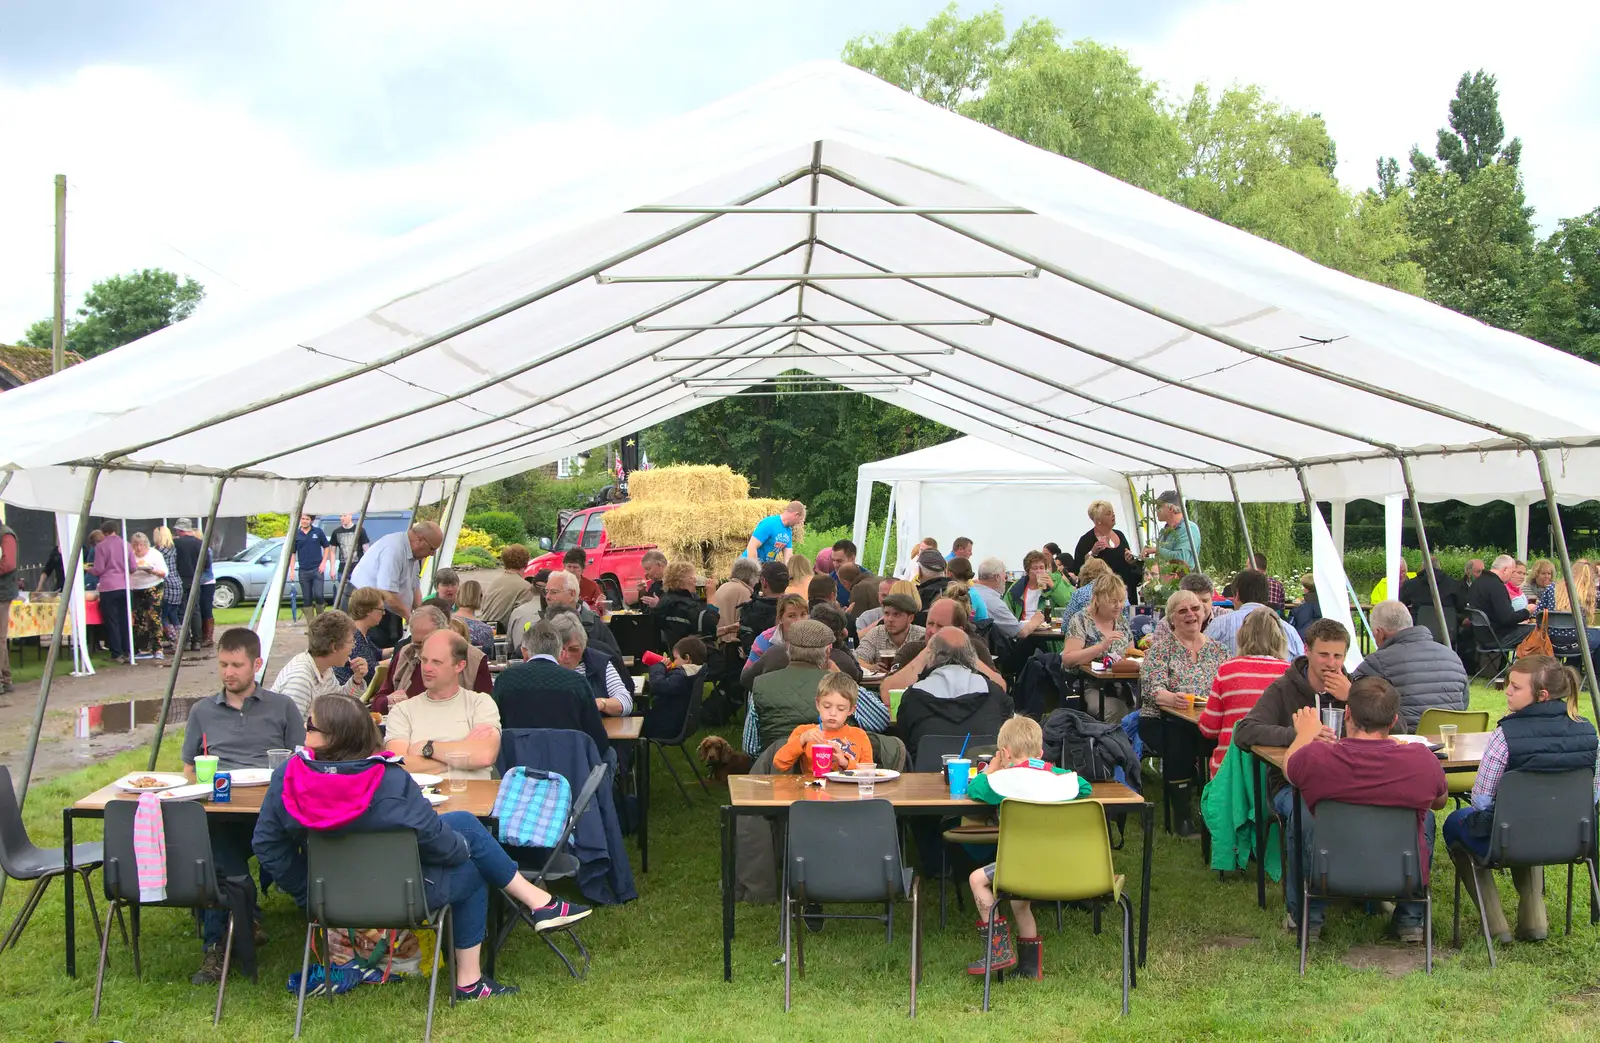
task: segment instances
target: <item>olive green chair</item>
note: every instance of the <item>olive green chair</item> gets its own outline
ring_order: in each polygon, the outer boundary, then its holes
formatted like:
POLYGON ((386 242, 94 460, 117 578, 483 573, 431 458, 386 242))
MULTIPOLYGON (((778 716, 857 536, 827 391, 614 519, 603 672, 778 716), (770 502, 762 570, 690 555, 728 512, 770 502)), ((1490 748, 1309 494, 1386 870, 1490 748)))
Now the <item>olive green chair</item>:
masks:
POLYGON ((1122 1014, 1128 1014, 1130 990, 1135 984, 1132 960, 1132 904, 1124 889, 1124 876, 1115 873, 1105 811, 1099 803, 1086 799, 1063 803, 1045 803, 1007 799, 1000 804, 1000 824, 994 884, 997 902, 990 912, 986 945, 983 1009, 989 1010, 993 934, 1000 901, 1012 899, 1058 902, 1116 903, 1122 910, 1122 1014))
MULTIPOLYGON (((1461 711, 1430 708, 1425 710, 1418 723, 1417 734, 1426 736, 1437 735, 1441 724, 1455 724, 1459 734, 1485 732, 1490 730, 1490 711, 1461 711)), ((1450 772, 1446 774, 1448 793, 1459 805, 1469 800, 1478 775, 1474 772, 1450 772)))

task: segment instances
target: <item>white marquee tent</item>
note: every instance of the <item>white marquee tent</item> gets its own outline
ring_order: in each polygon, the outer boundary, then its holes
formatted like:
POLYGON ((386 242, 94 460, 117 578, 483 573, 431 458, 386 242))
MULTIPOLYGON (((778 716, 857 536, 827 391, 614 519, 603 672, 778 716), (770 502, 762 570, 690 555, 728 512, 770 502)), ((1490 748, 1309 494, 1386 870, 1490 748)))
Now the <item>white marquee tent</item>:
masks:
POLYGON ((523 195, 412 235, 376 264, 320 286, 195 318, 0 398, 0 499, 26 506, 116 516, 162 515, 354 508, 370 491, 373 510, 450 497, 447 554, 471 487, 633 432, 779 373, 799 369, 1115 488, 1130 475, 1180 473, 1188 497, 1275 500, 1377 498, 1405 489, 1404 459, 1422 497, 1542 497, 1550 485, 1568 502, 1600 494, 1600 368, 1420 300, 1349 276, 915 98, 839 63, 811 63, 659 127, 612 153, 527 155, 523 195), (1511 388, 1539 387, 1537 409, 1511 388))
POLYGON ((853 537, 863 563, 877 562, 882 550, 867 547, 866 540, 873 484, 884 483, 891 487, 890 509, 900 549, 909 547, 924 536, 933 536, 947 552, 956 537, 966 536, 974 540, 975 559, 996 554, 1013 570, 1020 569, 1023 554, 1049 541, 1070 542, 1088 527, 1087 507, 1100 498, 1115 504, 1123 527, 1134 524, 1127 483, 1114 488, 1043 463, 1033 457, 969 436, 860 466, 853 537))

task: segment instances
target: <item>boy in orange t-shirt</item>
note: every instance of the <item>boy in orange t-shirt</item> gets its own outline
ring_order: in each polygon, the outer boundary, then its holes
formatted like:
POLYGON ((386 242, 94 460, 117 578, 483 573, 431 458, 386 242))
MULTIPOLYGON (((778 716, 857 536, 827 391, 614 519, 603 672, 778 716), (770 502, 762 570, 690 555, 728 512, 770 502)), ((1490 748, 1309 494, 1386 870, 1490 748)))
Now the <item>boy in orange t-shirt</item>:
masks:
POLYGON ((872 759, 870 741, 863 729, 845 724, 847 719, 855 710, 858 696, 857 683, 846 674, 831 671, 818 684, 816 700, 819 725, 798 725, 774 757, 774 769, 780 772, 790 772, 797 763, 809 764, 810 748, 815 743, 830 743, 834 748, 834 770, 855 768, 860 761, 872 759))

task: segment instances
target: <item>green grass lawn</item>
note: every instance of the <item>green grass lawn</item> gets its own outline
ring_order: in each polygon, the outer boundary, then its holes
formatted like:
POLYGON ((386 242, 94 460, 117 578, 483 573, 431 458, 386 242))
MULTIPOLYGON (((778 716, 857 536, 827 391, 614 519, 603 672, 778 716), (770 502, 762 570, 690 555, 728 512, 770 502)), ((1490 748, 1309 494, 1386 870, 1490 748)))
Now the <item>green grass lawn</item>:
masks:
MULTIPOLYGON (((1141 974, 1129 1018, 1119 1019, 1118 932, 1091 933, 1087 914, 1068 911, 1062 933, 1042 914, 1047 980, 1000 985, 990 1015, 979 1012, 981 986, 961 971, 980 951, 968 914, 937 930, 936 888, 928 890, 925 976, 915 1025, 906 1022, 909 916, 902 908, 891 947, 873 925, 835 922, 806 939, 808 977, 796 982, 794 1012, 784 1015, 773 908, 740 907, 733 984, 721 981, 717 803, 697 791, 688 810, 657 763, 651 823, 652 872, 638 877, 639 902, 598 910, 583 928, 596 960, 587 982, 570 982, 544 947, 520 929, 500 958, 499 977, 523 988, 519 997, 439 1011, 436 1039, 472 1041, 531 1039, 978 1039, 1577 1039, 1600 1033, 1600 933, 1589 926, 1584 874, 1578 873, 1574 934, 1559 934, 1564 875, 1552 871, 1547 884, 1553 935, 1547 944, 1501 946, 1498 971, 1489 971, 1471 904, 1465 905, 1462 952, 1449 950, 1452 872, 1441 850, 1434 862, 1436 969, 1395 978, 1340 962, 1352 946, 1382 944, 1383 922, 1344 908, 1332 911, 1303 981, 1297 976, 1295 942, 1282 929, 1281 898, 1257 908, 1253 877, 1220 880, 1201 865, 1199 846, 1157 833, 1148 967, 1141 974)), ((262 952, 261 984, 234 981, 220 1031, 209 1025, 215 990, 187 984, 201 956, 187 914, 159 909, 145 916, 145 979, 136 984, 127 955, 115 938, 102 1022, 92 1026, 93 930, 79 898, 79 978, 63 977, 60 890, 54 887, 17 949, 0 956, 1 1038, 23 1040, 236 1041, 288 1039, 294 1001, 284 981, 298 967, 304 920, 291 902, 278 892, 264 902, 271 942, 262 952)), ((421 1035, 426 985, 412 981, 309 1002, 305 1035, 308 1040, 411 1039, 421 1035)), ((32 790, 25 817, 38 843, 59 843, 61 808, 71 799, 144 763, 137 750, 32 790)), ((1136 894, 1141 845, 1136 830, 1115 860, 1136 894)), ((1501 694, 1477 688, 1473 706, 1504 711, 1501 694)), ((7 923, 27 891, 13 882, 4 895, 7 923)), ((95 829, 80 823, 79 841, 95 829)))

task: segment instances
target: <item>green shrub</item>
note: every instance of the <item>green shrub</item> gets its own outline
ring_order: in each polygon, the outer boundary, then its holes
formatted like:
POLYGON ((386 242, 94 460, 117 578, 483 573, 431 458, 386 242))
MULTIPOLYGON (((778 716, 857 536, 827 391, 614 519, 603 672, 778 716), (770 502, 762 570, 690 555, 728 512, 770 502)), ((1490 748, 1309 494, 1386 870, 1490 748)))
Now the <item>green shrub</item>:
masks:
POLYGON ((248 516, 247 521, 247 528, 250 533, 263 538, 281 537, 287 534, 288 528, 288 515, 280 513, 265 513, 248 516))
POLYGON ((475 488, 469 497, 469 510, 474 513, 507 512, 525 521, 522 542, 532 550, 540 537, 556 538, 560 510, 588 506, 594 494, 611 480, 606 474, 584 475, 567 479, 555 479, 536 470, 475 488))
POLYGON ((475 546, 458 546, 451 563, 453 566, 470 565, 486 568, 493 568, 499 565, 498 559, 489 552, 487 548, 475 546))
POLYGON ((527 543, 527 533, 520 516, 509 511, 488 510, 470 513, 465 516, 465 525, 487 532, 495 537, 497 544, 527 543))

